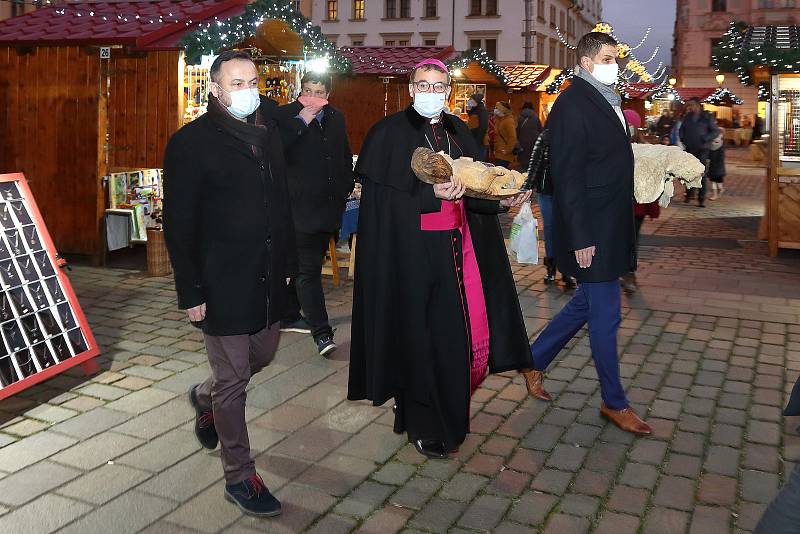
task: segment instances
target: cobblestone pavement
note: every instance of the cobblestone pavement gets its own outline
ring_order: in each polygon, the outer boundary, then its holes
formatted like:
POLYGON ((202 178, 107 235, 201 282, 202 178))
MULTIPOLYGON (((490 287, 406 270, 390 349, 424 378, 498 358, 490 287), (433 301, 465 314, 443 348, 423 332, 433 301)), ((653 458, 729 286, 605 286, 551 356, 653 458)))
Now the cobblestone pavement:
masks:
MULTIPOLYGON (((192 434, 192 413, 186 401, 187 387, 205 378, 208 369, 200 335, 177 310, 170 278, 147 278, 137 272, 83 267, 74 269, 72 279, 102 349, 102 374, 89 378, 71 371, 0 403, 0 533, 70 532, 80 534, 226 532, 486 532, 707 534, 750 531, 800 452, 800 438, 792 431, 797 422, 781 419, 781 405, 800 368, 800 254, 787 253, 769 259, 764 244, 756 240, 758 217, 762 213, 763 171, 741 166, 743 155, 730 150, 728 193, 705 209, 676 202, 658 220, 645 222, 639 295, 625 299, 620 337, 622 372, 630 400, 656 430, 653 438, 637 440, 600 420, 598 384, 584 332, 565 350, 548 374, 548 387, 557 397, 551 405, 529 399, 518 375, 491 376, 472 398, 472 433, 455 457, 446 461, 425 460, 392 431, 390 409, 345 401, 352 285, 326 289, 341 348, 329 361, 318 357, 310 338, 286 334, 275 362, 253 379, 248 396, 248 417, 259 470, 284 504, 283 516, 270 520, 251 520, 223 500, 219 453, 201 451, 192 434)), ((514 266, 529 334, 533 337, 568 298, 560 289, 543 285, 541 266, 514 266)))

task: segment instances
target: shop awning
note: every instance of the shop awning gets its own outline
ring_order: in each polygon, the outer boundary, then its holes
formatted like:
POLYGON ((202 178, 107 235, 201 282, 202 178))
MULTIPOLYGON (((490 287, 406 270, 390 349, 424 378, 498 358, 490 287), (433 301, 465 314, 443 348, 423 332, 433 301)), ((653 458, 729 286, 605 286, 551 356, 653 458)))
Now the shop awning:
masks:
POLYGON ((87 45, 108 46, 121 45, 139 49, 159 49, 180 48, 180 40, 188 32, 200 24, 224 19, 241 14, 245 8, 247 0, 158 0, 118 2, 112 1, 63 3, 38 9, 29 13, 0 22, 0 43, 24 46, 43 45, 87 45))
POLYGON ((388 77, 404 75, 411 71, 416 64, 425 59, 430 58, 438 59, 445 63, 449 62, 460 55, 451 47, 416 47, 408 46, 386 47, 344 47, 339 49, 339 55, 350 60, 353 74, 365 74, 388 77))
POLYGON ((520 64, 517 65, 508 65, 500 67, 509 79, 508 87, 512 89, 521 89, 531 91, 536 91, 542 83, 549 75, 552 69, 549 65, 520 64))

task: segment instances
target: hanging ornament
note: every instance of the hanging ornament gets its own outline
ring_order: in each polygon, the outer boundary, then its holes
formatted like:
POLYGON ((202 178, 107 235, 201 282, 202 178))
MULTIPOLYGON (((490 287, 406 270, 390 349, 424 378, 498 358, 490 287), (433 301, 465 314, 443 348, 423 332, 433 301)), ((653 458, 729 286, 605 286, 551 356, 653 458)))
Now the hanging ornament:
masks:
POLYGON ((617 52, 618 58, 624 59, 625 58, 629 56, 631 50, 629 45, 625 43, 619 43, 617 46, 617 52))
POLYGON ((607 23, 603 22, 598 22, 594 28, 593 31, 607 34, 611 34, 613 31, 613 29, 611 25, 607 23))

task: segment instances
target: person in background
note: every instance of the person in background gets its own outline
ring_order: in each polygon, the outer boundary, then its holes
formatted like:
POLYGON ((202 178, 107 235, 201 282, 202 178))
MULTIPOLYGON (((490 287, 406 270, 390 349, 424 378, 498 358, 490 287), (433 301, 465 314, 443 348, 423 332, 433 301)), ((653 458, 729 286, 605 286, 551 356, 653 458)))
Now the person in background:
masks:
POLYGON ((672 146, 677 146, 682 149, 686 149, 685 148, 680 139, 679 132, 683 122, 683 116, 682 112, 676 111, 674 114, 675 119, 675 123, 669 135, 669 144, 672 146))
POLYGON ((495 134, 494 147, 495 165, 510 168, 512 163, 515 159, 514 149, 517 143, 517 134, 515 120, 510 106, 505 102, 500 101, 496 103, 494 110, 495 121, 495 134))
MULTIPOLYGON (((705 198, 708 186, 708 176, 710 144, 720 133, 714 117, 711 113, 704 111, 698 98, 692 98, 688 103, 679 132, 680 138, 686 148, 686 151, 698 158, 705 166, 706 170, 702 179, 702 185, 698 194, 698 207, 705 207, 705 198)), ((695 189, 687 189, 685 200, 687 204, 694 196, 695 189)))
POLYGON ((468 126, 475 142, 478 147, 478 153, 476 159, 483 161, 487 161, 488 155, 488 143, 486 139, 489 123, 489 114, 484 101, 484 95, 480 93, 474 93, 467 102, 468 126))
POLYGON ((355 170, 362 182, 353 307, 348 392, 348 400, 370 399, 377 407, 395 398, 394 432, 405 433, 418 452, 430 458, 445 458, 465 440, 470 424, 470 396, 489 372, 503 372, 531 366, 527 334, 497 214, 530 199, 530 191, 499 202, 462 197, 466 189, 455 176, 451 182, 434 185, 421 182, 411 168, 412 155, 419 146, 446 153, 454 159, 474 156, 477 148, 467 127, 459 118, 443 113, 443 106, 451 91, 451 81, 447 66, 437 59, 426 59, 410 72, 409 91, 414 101, 408 108, 383 118, 371 128, 364 141, 355 170))
POLYGON ((517 142, 518 152, 517 156, 520 166, 526 165, 530 161, 534 145, 542 130, 542 126, 538 116, 533 108, 533 104, 529 102, 525 102, 522 107, 518 121, 517 128, 517 142))
POLYGON ((306 127, 297 135, 288 137, 285 152, 288 168, 290 201, 296 236, 298 260, 298 273, 290 285, 290 300, 280 327, 282 331, 305 333, 312 335, 320 356, 326 356, 336 349, 333 330, 329 323, 321 277, 323 264, 331 236, 339 229, 347 198, 354 188, 354 176, 352 168, 352 154, 348 139, 344 115, 327 102, 331 89, 331 75, 307 72, 301 82, 301 93, 299 99, 277 109, 276 118, 281 129, 293 131, 299 119, 306 127))
MULTIPOLYGON (((546 255, 544 261, 546 272, 544 283, 548 285, 555 283, 557 266, 555 256, 552 225, 553 195, 553 186, 550 168, 550 151, 548 130, 545 128, 538 137, 534 145, 528 167, 528 177, 527 182, 537 194, 542 221, 546 255)), ((577 288, 577 282, 573 277, 562 274, 562 279, 566 289, 571 290, 577 288)))
POLYGON ((724 128, 720 128, 720 134, 712 143, 709 155, 709 165, 708 176, 711 183, 712 193, 708 200, 717 200, 725 193, 724 180, 726 174, 725 157, 724 128))
POLYGON ((554 234, 556 261, 562 271, 577 278, 579 285, 571 299, 543 330, 531 346, 534 366, 523 373, 530 396, 549 402, 553 399, 544 386, 544 372, 569 341, 588 323, 591 350, 600 383, 601 399, 600 416, 609 420, 624 431, 640 435, 650 435, 653 429, 631 409, 621 382, 617 338, 621 317, 621 291, 619 277, 631 270, 634 259, 635 234, 633 213, 634 161, 628 130, 621 106, 621 97, 615 88, 619 73, 617 58, 617 42, 611 35, 591 31, 580 39, 575 52, 581 65, 570 85, 556 100, 547 124, 549 130, 554 191, 554 234))
MULTIPOLYGON (((633 269, 627 273, 623 274, 621 281, 622 288, 628 294, 635 294, 638 290, 638 283, 636 277, 636 271, 638 267, 638 258, 641 229, 645 218, 649 216, 652 219, 657 219, 660 215, 660 206, 658 201, 645 204, 634 202, 635 239, 634 252, 637 259, 634 263, 633 269)), ((632 143, 644 143, 646 142, 641 135, 639 128, 641 127, 642 120, 640 115, 636 111, 628 109, 623 112, 628 123, 630 138, 632 143)))
MULTIPOLYGON (((297 272, 295 236, 290 209, 283 145, 272 116, 278 104, 258 94, 259 73, 248 53, 241 51, 224 51, 210 65, 210 90, 207 113, 179 129, 169 140, 164 157, 164 235, 174 273, 179 308, 186 311, 189 320, 203 331, 211 375, 205 382, 190 387, 188 398, 195 412, 194 434, 203 448, 214 450, 220 443, 225 482, 224 497, 247 514, 262 517, 279 515, 282 504, 271 494, 255 469, 245 415, 247 386, 252 376, 271 363, 277 350, 289 279, 297 272)), ((298 119, 293 125, 295 136, 306 127, 298 119)))
POLYGON ((656 124, 656 135, 660 138, 664 136, 670 134, 675 124, 675 120, 670 109, 663 109, 661 115, 656 124))

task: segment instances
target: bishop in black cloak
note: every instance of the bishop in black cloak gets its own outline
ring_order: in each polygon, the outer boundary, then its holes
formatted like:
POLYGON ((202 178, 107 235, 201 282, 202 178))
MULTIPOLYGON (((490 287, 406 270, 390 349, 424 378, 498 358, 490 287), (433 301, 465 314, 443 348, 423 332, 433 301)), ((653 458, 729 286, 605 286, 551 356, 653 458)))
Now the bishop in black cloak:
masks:
MULTIPOLYGON (((498 217, 507 208, 498 202, 468 198, 449 200, 438 199, 433 186, 418 181, 411 168, 412 152, 419 146, 447 152, 453 158, 477 156, 478 149, 466 125, 459 118, 443 112, 432 100, 440 100, 441 107, 450 89, 446 66, 434 60, 427 60, 412 71, 410 87, 416 101, 405 110, 386 117, 372 127, 363 144, 355 170, 362 182, 352 326, 352 339, 348 396, 349 400, 371 399, 376 406, 395 398, 395 433, 406 433, 419 452, 431 457, 445 457, 463 442, 469 430, 469 398, 488 372, 495 373, 530 368, 532 361, 526 331, 498 217), (446 80, 446 88, 435 86, 434 80, 446 80)), ((529 197, 521 194, 505 204, 519 204, 529 197)))

